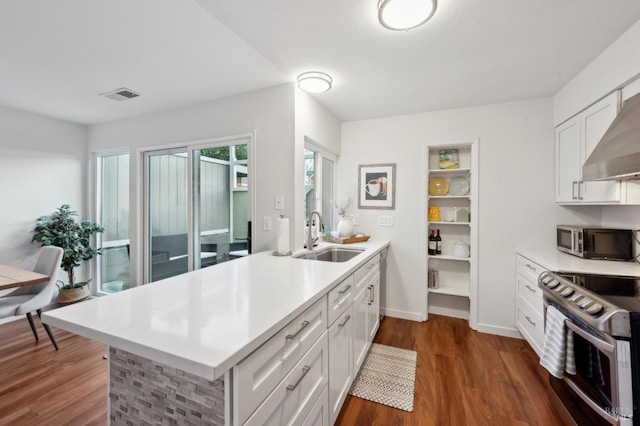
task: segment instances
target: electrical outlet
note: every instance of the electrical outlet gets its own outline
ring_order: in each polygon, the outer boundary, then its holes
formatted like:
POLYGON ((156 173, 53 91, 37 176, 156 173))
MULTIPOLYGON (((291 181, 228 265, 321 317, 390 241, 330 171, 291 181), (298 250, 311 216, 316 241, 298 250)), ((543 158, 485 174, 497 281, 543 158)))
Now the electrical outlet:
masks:
POLYGON ((356 226, 360 225, 359 216, 360 215, 353 215, 352 217, 352 221, 355 226, 356 226))
POLYGON ((275 198, 275 209, 278 210, 284 210, 284 196, 282 195, 276 195, 275 198))
POLYGON ((271 231, 271 217, 269 216, 264 216, 263 219, 263 230, 266 231, 271 231))
POLYGON ((378 225, 381 226, 392 227, 393 225, 393 216, 389 215, 382 215, 378 216, 378 225))

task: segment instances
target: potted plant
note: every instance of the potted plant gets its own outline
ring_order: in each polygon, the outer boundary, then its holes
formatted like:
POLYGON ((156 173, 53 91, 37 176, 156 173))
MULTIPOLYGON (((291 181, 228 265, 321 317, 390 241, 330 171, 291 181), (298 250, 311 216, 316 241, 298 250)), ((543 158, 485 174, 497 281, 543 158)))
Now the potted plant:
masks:
POLYGON ((61 280, 58 285, 60 290, 57 301, 63 304, 81 300, 89 296, 90 292, 88 284, 90 280, 77 282, 73 271, 84 261, 88 261, 98 255, 102 254, 102 249, 92 248, 91 241, 93 235, 104 232, 104 228, 86 219, 76 220, 77 212, 71 210, 69 205, 65 204, 60 207, 51 216, 43 216, 37 219, 32 242, 39 242, 42 246, 51 245, 61 247, 64 251, 61 266, 68 274, 68 283, 64 284, 61 280))

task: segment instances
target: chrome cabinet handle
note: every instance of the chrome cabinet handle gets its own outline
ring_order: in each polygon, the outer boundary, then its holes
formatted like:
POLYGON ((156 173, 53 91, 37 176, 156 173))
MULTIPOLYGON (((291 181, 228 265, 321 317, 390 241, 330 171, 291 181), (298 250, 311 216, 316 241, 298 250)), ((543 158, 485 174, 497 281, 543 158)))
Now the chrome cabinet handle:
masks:
POLYGON ((350 283, 349 285, 347 285, 344 289, 339 291, 339 295, 341 295, 347 292, 351 287, 350 283))
POLYGON ((526 267, 535 272, 537 271, 537 268, 534 267, 529 264, 526 264, 526 267))
POLYGON ((290 340, 293 339, 309 325, 309 321, 306 321, 306 320, 302 322, 300 329, 293 334, 290 334, 286 335, 286 340, 290 340))
POLYGON ((375 286, 372 285, 368 286, 369 292, 369 300, 368 305, 369 305, 373 304, 374 300, 374 287, 375 286))
POLYGON ((349 321, 351 316, 349 315, 347 315, 342 323, 339 323, 338 326, 341 327, 345 326, 348 321, 349 321))
POLYGON ((525 316, 525 318, 529 323, 535 327, 536 325, 536 323, 535 322, 531 320, 529 316, 525 316))
POLYGON ((577 199, 576 192, 576 186, 578 182, 577 181, 573 181, 572 184, 572 199, 577 199))
POLYGON ((373 269, 371 268, 375 267, 375 263, 371 263, 373 264, 369 264, 367 267, 367 269, 373 269))
POLYGON ((578 200, 582 200, 584 199, 583 194, 584 191, 581 191, 582 186, 583 188, 584 183, 583 181, 579 181, 577 182, 578 186, 578 193, 577 198, 578 200))
POLYGON ((295 384, 290 384, 287 386, 287 390, 292 391, 296 388, 306 375, 309 372, 310 368, 309 366, 303 366, 303 373, 300 377, 296 382, 295 384))
POLYGON ((536 292, 536 290, 527 284, 525 284, 525 287, 529 290, 534 293, 536 292))

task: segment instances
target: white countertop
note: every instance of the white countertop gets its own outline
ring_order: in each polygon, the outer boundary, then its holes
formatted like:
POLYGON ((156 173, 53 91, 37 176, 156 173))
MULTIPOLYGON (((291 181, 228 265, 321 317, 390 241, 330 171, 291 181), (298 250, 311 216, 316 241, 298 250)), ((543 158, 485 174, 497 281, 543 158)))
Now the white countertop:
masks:
POLYGON ((613 261, 582 259, 582 258, 564 253, 554 248, 520 247, 515 251, 519 254, 537 263, 547 269, 553 271, 573 272, 595 274, 604 274, 630 276, 640 277, 640 264, 635 262, 623 261, 613 261))
POLYGON ((366 250, 349 261, 338 263, 273 256, 270 252, 260 253, 102 297, 46 312, 41 319, 48 324, 212 380, 219 377, 258 347, 270 337, 369 259, 389 245, 387 241, 370 240, 366 243, 348 244, 349 248, 365 248, 366 250))

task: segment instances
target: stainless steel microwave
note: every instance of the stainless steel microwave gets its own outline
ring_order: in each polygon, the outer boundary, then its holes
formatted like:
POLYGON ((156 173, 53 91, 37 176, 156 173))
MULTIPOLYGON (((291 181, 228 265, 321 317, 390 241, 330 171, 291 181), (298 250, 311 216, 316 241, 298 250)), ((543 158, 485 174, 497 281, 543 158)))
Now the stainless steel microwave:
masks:
POLYGON ((633 231, 626 229, 617 229, 596 227, 557 225, 557 249, 563 252, 587 259, 616 260, 633 260, 633 231))

